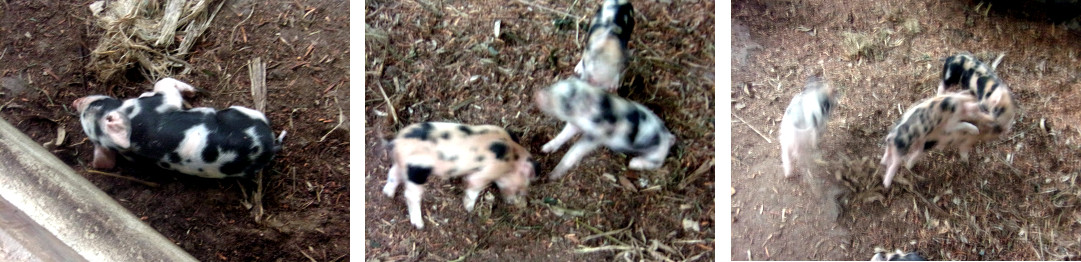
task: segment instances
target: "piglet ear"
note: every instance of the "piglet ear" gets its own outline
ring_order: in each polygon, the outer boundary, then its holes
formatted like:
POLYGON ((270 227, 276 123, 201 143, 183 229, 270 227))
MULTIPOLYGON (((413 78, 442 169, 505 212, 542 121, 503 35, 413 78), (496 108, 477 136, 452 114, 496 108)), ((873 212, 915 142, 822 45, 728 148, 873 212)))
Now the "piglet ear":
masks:
POLYGON ((117 111, 114 111, 104 116, 102 120, 102 125, 107 136, 118 146, 122 149, 127 149, 130 145, 130 124, 128 119, 117 111))

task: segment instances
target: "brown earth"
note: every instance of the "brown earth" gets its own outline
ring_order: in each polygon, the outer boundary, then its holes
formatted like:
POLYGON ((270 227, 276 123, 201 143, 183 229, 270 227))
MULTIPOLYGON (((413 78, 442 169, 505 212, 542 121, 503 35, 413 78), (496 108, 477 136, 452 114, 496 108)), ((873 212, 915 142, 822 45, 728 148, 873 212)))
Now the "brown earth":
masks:
POLYGON ((429 180, 423 203, 426 227, 419 231, 410 224, 401 192, 391 199, 381 193, 389 166, 388 152, 379 138, 389 136, 405 125, 428 120, 499 125, 519 134, 523 145, 539 159, 543 177, 557 164, 567 148, 551 154, 540 153, 541 145, 557 134, 564 124, 544 114, 533 105, 532 92, 572 75, 587 24, 599 1, 426 1, 370 1, 366 3, 365 164, 366 259, 376 261, 422 260, 535 261, 592 261, 625 258, 636 260, 714 260, 715 209, 714 158, 714 3, 710 1, 634 1, 637 23, 630 45, 634 55, 620 95, 642 103, 659 115, 679 140, 661 170, 642 172, 626 169, 629 157, 602 148, 584 158, 567 176, 555 182, 542 178, 531 185, 526 208, 516 208, 499 201, 497 189, 484 191, 473 214, 467 213, 462 205, 461 179, 429 180), (500 24, 498 37, 494 25, 500 24))
POLYGON ((100 93, 128 99, 150 90, 153 81, 132 72, 122 83, 101 84, 84 67, 89 61, 89 52, 97 43, 103 30, 93 25, 88 6, 91 1, 6 1, 0 7, 0 104, 0 115, 51 151, 137 216, 201 261, 255 261, 348 260, 349 218, 348 117, 348 3, 336 1, 277 1, 270 3, 244 0, 227 2, 186 61, 194 67, 191 74, 174 76, 208 92, 187 101, 192 105, 223 108, 233 105, 252 106, 247 63, 250 58, 261 57, 267 64, 268 99, 266 113, 275 131, 288 130, 283 147, 272 167, 264 170, 263 217, 258 224, 248 206, 255 187, 252 179, 201 179, 121 162, 119 170, 105 171, 151 182, 156 186, 90 172, 86 166, 92 156, 92 149, 70 104, 75 98, 100 93), (61 130, 67 135, 59 146, 53 144, 61 130))
POLYGON ((732 112, 732 170, 734 194, 732 200, 732 257, 738 260, 867 260, 877 248, 915 251, 934 260, 1073 260, 1081 258, 1081 192, 1078 188, 1081 106, 1077 105, 1079 84, 1077 20, 1062 19, 1060 9, 1033 2, 1018 4, 971 1, 794 1, 737 1, 733 3, 732 112), (977 146, 969 163, 961 162, 955 150, 933 151, 916 164, 911 171, 902 169, 890 190, 881 185, 884 170, 878 165, 888 130, 901 116, 900 110, 935 94, 945 56, 967 51, 988 62, 1002 52, 1006 56, 995 72, 1010 87, 1021 111, 1008 138, 977 146), (841 96, 821 143, 818 160, 810 161, 811 173, 784 180, 780 163, 776 127, 790 99, 801 90, 809 74, 822 74, 839 89, 841 96))

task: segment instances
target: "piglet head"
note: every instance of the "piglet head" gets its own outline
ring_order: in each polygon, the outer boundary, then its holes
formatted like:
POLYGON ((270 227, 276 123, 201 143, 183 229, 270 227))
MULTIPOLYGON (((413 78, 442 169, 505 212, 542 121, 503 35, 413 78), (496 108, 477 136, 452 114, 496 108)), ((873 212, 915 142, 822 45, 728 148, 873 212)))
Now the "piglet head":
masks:
POLYGON ((505 176, 495 181, 500 190, 503 193, 505 202, 513 204, 518 207, 524 207, 525 203, 522 199, 527 195, 529 186, 532 181, 536 179, 537 165, 535 161, 526 152, 525 157, 516 160, 515 169, 512 173, 505 176))
POLYGON ((116 146, 109 139, 107 134, 110 128, 116 131, 118 120, 127 121, 116 109, 121 106, 121 102, 117 99, 101 95, 94 95, 76 99, 71 106, 78 112, 82 126, 84 132, 95 145, 116 146), (107 117, 110 113, 114 116, 107 117))
POLYGON ((589 116, 595 114, 597 109, 597 105, 606 92, 580 79, 574 78, 569 78, 556 83, 545 89, 536 92, 535 96, 535 100, 539 109, 548 114, 565 121, 583 116, 589 116))
POLYGON ((580 68, 576 68, 576 72, 579 73, 580 77, 595 86, 600 87, 610 92, 615 91, 619 86, 624 68, 626 64, 626 51, 616 36, 609 33, 610 29, 606 30, 597 30, 590 38, 590 42, 580 64, 580 68))

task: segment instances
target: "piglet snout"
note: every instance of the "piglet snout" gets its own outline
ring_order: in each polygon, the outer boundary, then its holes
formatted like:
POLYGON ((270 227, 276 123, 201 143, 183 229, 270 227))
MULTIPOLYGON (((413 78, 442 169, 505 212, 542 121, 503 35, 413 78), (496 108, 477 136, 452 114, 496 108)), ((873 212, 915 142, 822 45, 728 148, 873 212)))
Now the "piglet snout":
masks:
POLYGON ((85 106, 84 105, 87 97, 82 97, 73 101, 72 106, 74 108, 80 113, 85 110, 85 106))

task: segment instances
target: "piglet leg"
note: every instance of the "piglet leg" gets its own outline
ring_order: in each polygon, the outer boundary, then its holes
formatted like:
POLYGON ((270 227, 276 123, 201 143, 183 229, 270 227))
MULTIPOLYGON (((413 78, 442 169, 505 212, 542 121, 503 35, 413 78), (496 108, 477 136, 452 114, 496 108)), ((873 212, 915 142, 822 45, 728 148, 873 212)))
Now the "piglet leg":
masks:
POLYGON ((403 177, 400 172, 400 169, 396 163, 389 169, 388 173, 387 182, 383 189, 384 194, 389 197, 393 197, 396 192, 397 187, 399 186, 403 177))
POLYGON ((579 132, 579 129, 575 126, 569 123, 567 123, 560 133, 554 138, 546 144, 542 146, 542 152, 549 153, 553 152, 561 147, 565 143, 570 140, 573 136, 579 132))
POLYGON ((955 137, 962 140, 959 147, 959 152, 962 162, 967 162, 969 157, 969 153, 973 145, 976 141, 976 138, 979 134, 979 129, 973 124, 965 122, 961 122, 953 126, 949 131, 951 137, 955 137))
POLYGON ((115 165, 115 152, 111 150, 104 147, 94 145, 94 154, 91 166, 96 169, 112 169, 115 165))
POLYGON ((193 86, 178 80, 171 78, 164 78, 155 83, 154 90, 155 93, 159 93, 164 95, 164 104, 178 108, 182 108, 183 100, 182 94, 194 94, 195 90, 193 86))
POLYGON ((557 179, 561 177, 582 158, 588 153, 596 148, 599 144, 599 143, 587 137, 584 137, 573 145, 564 156, 558 165, 554 169, 550 176, 550 179, 557 179))
POLYGON ((886 165, 887 169, 886 173, 884 177, 883 184, 886 188, 889 188, 892 182, 892 178, 893 178, 900 167, 902 159, 897 153, 895 148, 892 145, 887 147, 886 153, 884 155, 882 163, 886 165))
POLYGON ((421 201, 424 189, 423 186, 416 184, 411 181, 406 181, 404 194, 407 202, 408 210, 410 221, 417 229, 423 229, 424 225, 421 212, 421 201))
POLYGON ((483 170, 468 176, 465 180, 467 187, 465 191, 465 195, 463 199, 463 203, 465 207, 468 212, 472 212, 480 192, 488 186, 490 182, 482 172, 486 172, 488 170, 483 170))
POLYGON ((639 170, 651 170, 659 168, 663 165, 664 160, 672 144, 674 144, 674 136, 667 134, 661 134, 662 138, 660 141, 660 145, 653 151, 646 154, 631 159, 629 166, 630 169, 639 170))

